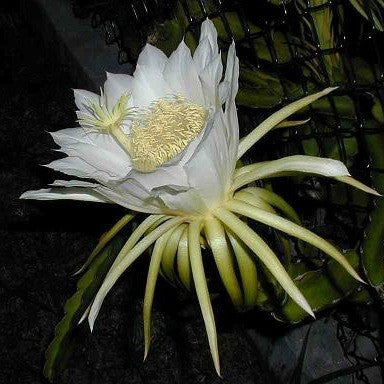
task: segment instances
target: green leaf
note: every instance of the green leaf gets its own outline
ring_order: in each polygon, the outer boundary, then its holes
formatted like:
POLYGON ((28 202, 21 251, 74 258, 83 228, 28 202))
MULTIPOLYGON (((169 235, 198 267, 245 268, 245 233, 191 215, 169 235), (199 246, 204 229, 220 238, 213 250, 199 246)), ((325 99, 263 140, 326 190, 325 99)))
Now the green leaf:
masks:
MULTIPOLYGON (((297 276, 294 280, 296 285, 306 298, 315 313, 333 306, 348 295, 355 291, 361 284, 348 274, 335 260, 331 260, 326 264, 325 268, 306 272, 302 275, 297 276)), ((289 298, 279 311, 278 309, 274 314, 277 319, 293 323, 297 323, 307 317, 307 313, 303 310, 290 298, 289 298)), ((359 257, 355 251, 350 251, 344 255, 352 267, 357 270, 359 263, 359 257)))
POLYGON ((44 374, 50 381, 61 372, 65 369, 71 354, 71 348, 76 338, 76 331, 78 328, 78 324, 82 316, 92 301, 110 267, 123 244, 123 235, 118 235, 93 259, 86 272, 77 283, 77 291, 66 303, 64 307, 65 314, 63 318, 56 327, 54 339, 49 346, 46 352, 46 359, 44 367, 44 374))
POLYGON ((375 98, 374 100, 374 104, 372 108, 372 114, 375 119, 380 123, 384 123, 384 119, 383 108, 381 102, 378 98, 375 98))
MULTIPOLYGON (((382 298, 384 298, 383 290, 384 286, 384 265, 383 261, 384 247, 383 239, 384 237, 384 203, 383 198, 380 198, 376 207, 371 216, 371 220, 366 230, 366 236, 362 248, 362 262, 366 276, 370 284, 375 287, 382 298)), ((382 134, 375 134, 371 135, 367 134, 364 137, 372 159, 372 168, 376 169, 380 169, 384 168, 384 138, 382 134)), ((384 175, 381 173, 374 173, 373 186, 380 192, 384 193, 384 175)))

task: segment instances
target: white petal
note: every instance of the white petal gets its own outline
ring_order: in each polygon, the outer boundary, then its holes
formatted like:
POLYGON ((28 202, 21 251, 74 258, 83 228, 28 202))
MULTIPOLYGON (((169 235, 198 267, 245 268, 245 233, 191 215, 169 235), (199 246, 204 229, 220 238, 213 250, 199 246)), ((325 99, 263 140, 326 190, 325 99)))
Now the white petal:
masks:
POLYGON ((327 177, 350 176, 349 172, 345 165, 340 161, 326 158, 320 158, 311 156, 299 155, 293 155, 276 160, 253 164, 236 170, 234 181, 232 186, 233 190, 237 190, 239 188, 256 180, 273 177, 283 176, 287 173, 306 173, 315 174, 327 177))
POLYGON ((55 187, 77 187, 90 188, 94 188, 98 186, 98 184, 93 183, 80 180, 55 180, 54 182, 50 184, 50 186, 55 187))
POLYGON ((213 55, 217 55, 219 51, 217 41, 217 31, 215 27, 213 22, 209 19, 207 18, 201 25, 200 41, 201 43, 204 39, 208 39, 210 43, 213 54, 213 55))
POLYGON ((128 209, 139 212, 148 213, 162 213, 159 202, 158 200, 150 198, 147 200, 142 199, 132 195, 129 193, 125 193, 120 189, 113 189, 106 187, 102 186, 98 186, 96 190, 102 195, 106 198, 128 209))
POLYGON ((169 186, 176 189, 184 189, 188 187, 188 180, 187 175, 185 171, 180 164, 169 166, 165 165, 159 168, 154 172, 145 173, 137 171, 132 169, 128 177, 135 179, 149 191, 164 186, 169 186))
POLYGON ((230 90, 227 101, 234 101, 238 91, 239 66, 239 61, 236 55, 235 47, 235 43, 233 41, 228 51, 227 58, 225 77, 224 81, 230 84, 230 90))
POLYGON ((146 45, 140 54, 137 61, 137 65, 141 66, 144 65, 149 67, 153 70, 162 72, 163 71, 168 60, 167 56, 158 48, 150 44, 146 44, 146 45))
POLYGON ((196 49, 193 56, 193 59, 195 63, 198 73, 200 74, 204 69, 212 60, 213 56, 213 52, 212 47, 207 37, 206 39, 201 40, 196 49))
POLYGON ((231 180, 231 170, 233 166, 230 162, 230 157, 228 151, 228 144, 224 133, 225 131, 223 113, 220 109, 215 115, 212 123, 212 127, 206 137, 201 142, 194 154, 185 166, 186 173, 187 173, 190 186, 198 193, 207 206, 213 206, 221 199, 228 188, 231 180))
POLYGON ((58 181, 53 184, 64 186, 67 188, 53 188, 30 191, 24 193, 19 197, 22 199, 47 200, 76 200, 93 202, 106 203, 112 202, 93 190, 93 188, 89 187, 79 186, 81 187, 76 186, 78 182, 77 181, 67 182, 68 186, 65 185, 65 181, 58 181))
POLYGON ((75 102, 76 105, 79 110, 83 111, 90 101, 93 103, 98 103, 100 99, 100 96, 92 92, 86 90, 78 89, 74 89, 73 92, 74 92, 75 102))
POLYGON ((181 95, 194 102, 200 105, 204 105, 204 99, 198 74, 189 49, 186 45, 184 41, 182 41, 176 50, 172 53, 164 70, 164 78, 172 90, 173 94, 177 95, 181 95))
POLYGON ((106 176, 104 175, 98 175, 97 170, 79 158, 73 157, 67 157, 62 159, 56 160, 44 166, 59 172, 72 176, 83 178, 94 178, 98 176, 106 176))
POLYGON ((341 176, 350 176, 349 172, 345 165, 340 161, 327 158, 320 158, 311 156, 299 155, 293 155, 266 163, 264 167, 259 169, 258 174, 263 175, 274 174, 282 172, 301 172, 317 174, 328 177, 341 176))
POLYGON ((228 143, 230 160, 234 168, 232 169, 232 173, 236 165, 238 151, 239 141, 239 126, 236 105, 234 101, 228 103, 225 112, 225 119, 226 123, 225 126, 227 130, 228 143))
POLYGON ((100 175, 104 175, 101 180, 105 181, 111 179, 115 180, 123 178, 127 175, 131 168, 131 164, 129 156, 121 147, 110 135, 91 132, 87 132, 81 128, 70 128, 51 133, 54 140, 61 148, 60 150, 69 156, 83 160, 79 163, 83 166, 84 172, 92 172, 94 175, 96 169, 100 175))
POLYGON ((188 191, 176 193, 167 191, 165 187, 163 190, 160 190, 159 197, 164 203, 166 207, 170 210, 177 211, 186 212, 194 214, 198 214, 205 213, 209 207, 208 207, 201 198, 198 192, 192 189, 188 191))
POLYGON ((223 68, 221 57, 218 55, 214 60, 210 62, 200 74, 200 78, 202 83, 205 100, 205 105, 209 106, 210 105, 217 107, 217 108, 221 106, 220 101, 218 90, 218 86, 222 76, 223 68))
POLYGON ((173 93, 171 89, 165 80, 162 73, 159 71, 154 71, 151 67, 143 65, 137 65, 134 75, 133 90, 132 94, 133 102, 135 106, 140 108, 147 107, 156 100, 172 94, 173 93))
MULTIPOLYGON (((133 77, 129 75, 121 74, 113 74, 107 72, 107 79, 104 84, 104 93, 106 97, 107 103, 107 108, 113 108, 117 102, 123 94, 130 94, 132 91, 133 81, 133 77)), ((131 99, 127 101, 132 102, 131 99)), ((127 105, 130 107, 133 105, 127 105)))
POLYGON ((223 80, 219 85, 219 97, 220 103, 221 105, 225 103, 225 102, 229 97, 230 90, 231 88, 231 84, 227 82, 229 81, 223 80))

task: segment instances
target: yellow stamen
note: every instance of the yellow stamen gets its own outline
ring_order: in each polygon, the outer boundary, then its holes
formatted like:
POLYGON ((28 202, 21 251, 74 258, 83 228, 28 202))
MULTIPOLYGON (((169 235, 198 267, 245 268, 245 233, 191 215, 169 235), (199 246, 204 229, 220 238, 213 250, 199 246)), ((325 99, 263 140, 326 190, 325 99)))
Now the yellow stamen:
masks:
POLYGON ((200 106, 187 101, 181 97, 175 97, 171 99, 163 99, 158 101, 141 117, 132 122, 130 138, 130 155, 133 166, 138 170, 144 172, 150 172, 181 153, 192 140, 201 132, 205 125, 208 116, 208 112, 200 106))

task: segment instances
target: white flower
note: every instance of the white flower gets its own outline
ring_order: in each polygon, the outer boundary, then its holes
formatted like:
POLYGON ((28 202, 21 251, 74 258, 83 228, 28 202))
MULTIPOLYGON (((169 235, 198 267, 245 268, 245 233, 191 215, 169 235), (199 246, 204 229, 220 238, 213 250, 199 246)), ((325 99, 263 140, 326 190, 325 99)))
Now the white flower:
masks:
MULTIPOLYGON (((219 365, 215 325, 202 260, 200 242, 205 242, 211 250, 224 285, 234 304, 241 309, 256 305, 257 283, 255 257, 262 261, 291 297, 309 313, 313 315, 311 308, 271 249, 239 216, 244 216, 273 227, 316 246, 339 262, 355 278, 361 280, 342 254, 332 245, 299 225, 299 220, 293 209, 277 195, 264 189, 246 186, 253 181, 294 172, 305 172, 334 178, 371 193, 376 192, 351 178, 344 164, 338 161, 305 156, 291 156, 274 161, 252 164, 235 170, 237 160, 254 144, 293 113, 335 89, 330 88, 292 103, 272 115, 240 142, 235 98, 238 88, 239 65, 233 42, 229 48, 224 77, 221 56, 217 43, 217 33, 212 22, 207 20, 202 24, 199 44, 193 56, 183 41, 168 59, 158 48, 147 45, 141 53, 133 76, 108 74, 101 96, 87 91, 75 90, 75 100, 80 127, 67 129, 52 133, 53 138, 67 156, 48 165, 52 169, 90 181, 55 181, 50 189, 25 192, 21 198, 46 200, 55 199, 70 199, 114 203, 134 211, 152 214, 138 226, 120 252, 88 310, 83 317, 87 317, 92 328, 104 298, 119 277, 150 245, 154 243, 144 302, 145 352, 147 354, 150 338, 150 313, 156 281, 160 266, 167 277, 189 289, 193 280, 206 326, 211 350, 217 372, 219 365), (235 272, 235 263, 239 266, 240 280, 235 272)), ((117 231, 132 218, 126 216, 103 237, 97 249, 101 248, 117 231)))
POLYGON ((237 92, 238 64, 233 43, 229 51, 225 76, 221 82, 223 69, 217 43, 216 31, 211 21, 207 20, 202 27, 200 43, 193 56, 183 41, 168 59, 158 48, 147 45, 139 56, 136 70, 133 76, 108 74, 101 96, 82 90, 75 90, 75 102, 79 110, 77 114, 82 128, 71 128, 52 133, 53 139, 69 157, 51 162, 47 167, 74 176, 95 180, 97 183, 72 182, 54 182, 53 187, 61 186, 67 188, 35 191, 24 194, 23 198, 54 199, 78 199, 105 202, 113 202, 135 211, 157 213, 176 211, 202 213, 225 198, 228 192, 237 156, 238 130, 234 99, 237 92), (224 102, 226 107, 224 112, 221 107, 224 102))

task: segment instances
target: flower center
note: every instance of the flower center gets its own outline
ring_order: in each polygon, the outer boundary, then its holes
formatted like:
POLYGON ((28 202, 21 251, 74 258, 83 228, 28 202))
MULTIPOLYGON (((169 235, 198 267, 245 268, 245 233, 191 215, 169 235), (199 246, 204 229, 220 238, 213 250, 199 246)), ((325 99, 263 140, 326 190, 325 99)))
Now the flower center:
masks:
POLYGON ((174 157, 182 152, 191 141, 197 137, 204 127, 209 113, 199 105, 187 101, 182 97, 178 96, 171 99, 162 99, 154 103, 152 107, 148 111, 143 114, 142 118, 135 119, 132 123, 130 137, 130 148, 129 152, 133 166, 138 170, 144 172, 151 172, 174 157))

